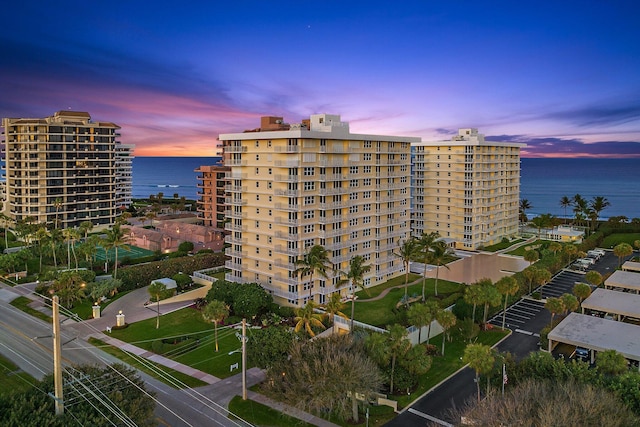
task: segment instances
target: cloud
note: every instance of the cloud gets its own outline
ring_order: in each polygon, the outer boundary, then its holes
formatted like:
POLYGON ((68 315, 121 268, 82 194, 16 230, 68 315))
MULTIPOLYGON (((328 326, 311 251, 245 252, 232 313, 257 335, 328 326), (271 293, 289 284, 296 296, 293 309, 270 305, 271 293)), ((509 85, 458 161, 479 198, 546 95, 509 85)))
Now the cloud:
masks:
POLYGON ((545 113, 542 117, 545 119, 562 120, 581 127, 596 126, 606 126, 617 125, 631 122, 640 121, 640 105, 637 101, 621 102, 607 104, 603 103, 599 105, 589 105, 582 107, 572 109, 568 109, 545 113))
POLYGON ((576 138, 538 137, 532 137, 525 135, 494 135, 485 137, 487 141, 524 143, 528 146, 522 150, 522 157, 600 157, 604 158, 627 157, 635 157, 640 158, 640 141, 610 141, 584 142, 583 140, 576 138))

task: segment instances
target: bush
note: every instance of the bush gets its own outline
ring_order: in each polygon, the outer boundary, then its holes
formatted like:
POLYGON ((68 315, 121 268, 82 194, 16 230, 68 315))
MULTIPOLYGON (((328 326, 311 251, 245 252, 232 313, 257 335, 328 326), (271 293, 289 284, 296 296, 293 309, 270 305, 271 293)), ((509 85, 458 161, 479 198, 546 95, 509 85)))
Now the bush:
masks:
POLYGON ((153 352, 157 354, 163 354, 165 345, 164 344, 162 340, 154 340, 152 343, 151 347, 153 352))
POLYGON ((183 242, 179 244, 178 249, 179 252, 187 253, 192 252, 194 248, 194 244, 191 242, 186 241, 188 242, 183 242))
POLYGON ((462 298, 463 294, 459 292, 458 292, 451 294, 439 301, 439 304, 441 308, 446 308, 452 305, 456 304, 457 301, 462 298))

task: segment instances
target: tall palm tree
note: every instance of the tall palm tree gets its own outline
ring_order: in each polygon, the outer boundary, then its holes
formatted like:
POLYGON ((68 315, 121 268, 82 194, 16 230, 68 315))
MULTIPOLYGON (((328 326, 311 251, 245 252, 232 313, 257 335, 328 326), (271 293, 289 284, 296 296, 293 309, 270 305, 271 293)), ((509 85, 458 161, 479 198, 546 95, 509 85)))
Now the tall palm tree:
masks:
POLYGON ((297 309, 294 320, 296 323, 294 330, 296 333, 303 329, 307 332, 309 336, 313 338, 316 335, 312 328, 315 327, 322 329, 326 329, 325 328, 322 322, 322 315, 314 311, 316 304, 312 301, 308 301, 304 307, 297 309))
POLYGON ((457 322, 457 318, 455 314, 451 311, 445 310, 440 310, 437 314, 437 319, 443 330, 442 345, 442 354, 444 357, 445 351, 445 342, 449 337, 449 331, 457 322))
POLYGON ((160 328, 159 327, 159 302, 163 294, 166 290, 166 286, 163 282, 154 281, 148 286, 148 291, 152 298, 155 298, 157 305, 157 309, 156 307, 157 314, 156 329, 160 328))
POLYGON ((436 298, 438 295, 438 287, 439 273, 440 267, 444 267, 449 270, 448 266, 445 262, 449 253, 449 248, 445 241, 438 241, 433 244, 431 256, 431 261, 436 267, 436 275, 435 280, 434 291, 436 298))
POLYGON ((398 247, 397 251, 393 252, 396 257, 401 258, 404 266, 405 274, 405 291, 404 300, 406 305, 408 306, 408 277, 409 273, 410 263, 412 259, 416 254, 417 244, 415 238, 412 237, 410 238, 398 243, 398 247))
POLYGON ((590 210, 592 214, 590 218, 592 222, 591 227, 592 231, 595 231, 595 227, 598 219, 600 216, 601 212, 609 206, 610 206, 610 202, 604 197, 600 196, 596 196, 592 198, 589 204, 590 210))
POLYGON ((56 228, 47 231, 49 240, 50 247, 51 249, 54 262, 54 266, 57 270, 57 250, 58 244, 62 239, 62 232, 56 228))
POLYGON ((390 351, 391 359, 390 391, 393 395, 394 385, 394 376, 396 363, 397 359, 403 356, 410 350, 412 346, 410 342, 407 338, 407 332, 406 328, 398 324, 394 324, 389 329, 389 333, 386 334, 390 351))
POLYGON ((6 215, 2 213, 0 213, 0 221, 2 222, 4 230, 5 244, 5 248, 8 248, 8 227, 12 220, 6 215))
POLYGON ((565 307, 564 303, 562 299, 557 297, 548 297, 544 307, 551 313, 551 324, 553 325, 554 316, 565 311, 565 307))
POLYGON ((56 210, 55 222, 55 226, 54 226, 56 229, 59 228, 59 213, 60 209, 62 206, 63 202, 61 198, 56 198, 53 203, 54 206, 56 210))
POLYGON ((618 258, 619 262, 618 264, 618 268, 620 268, 622 261, 625 257, 633 254, 633 247, 627 243, 620 243, 614 247, 613 252, 618 258))
POLYGON ((469 365, 476 372, 475 380, 477 387, 477 394, 478 402, 480 402, 480 375, 491 371, 496 357, 493 354, 492 348, 484 344, 469 344, 465 349, 462 359, 464 363, 469 365))
POLYGON ((68 263, 67 265, 67 269, 71 270, 71 257, 72 253, 75 261, 75 270, 78 271, 78 263, 75 251, 75 242, 80 236, 79 232, 73 228, 66 228, 62 230, 63 236, 67 244, 67 259, 68 263))
POLYGON ((92 231, 94 226, 94 225, 91 221, 87 220, 88 221, 83 221, 79 226, 79 230, 82 235, 84 235, 85 240, 87 239, 88 235, 88 233, 92 231))
POLYGON ((314 286, 313 277, 316 272, 322 277, 326 279, 328 276, 327 271, 332 270, 332 266, 328 252, 322 245, 314 245, 303 257, 302 259, 297 260, 295 264, 298 268, 293 272, 297 275, 301 276, 310 275, 309 296, 311 299, 313 286, 314 286))
POLYGON ((567 218, 567 208, 572 206, 572 200, 567 196, 563 196, 560 200, 560 205, 564 210, 564 221, 566 224, 567 218))
POLYGON ((519 289, 519 285, 517 280, 512 276, 506 276, 496 281, 496 287, 500 293, 504 296, 504 301, 502 325, 503 331, 505 328, 506 312, 506 308, 508 300, 508 296, 512 296, 517 293, 519 289))
POLYGON ((407 311, 407 319, 410 324, 418 328, 419 335, 418 339, 418 343, 421 343, 421 332, 423 327, 429 324, 433 320, 431 317, 431 313, 429 309, 425 304, 420 304, 416 303, 411 305, 407 311))
POLYGON ((341 311, 344 305, 343 300, 342 302, 342 297, 339 292, 335 292, 329 296, 329 300, 325 303, 324 308, 331 324, 335 323, 334 322, 335 314, 346 319, 348 317, 341 311))
POLYGON ((344 274, 350 283, 351 311, 350 332, 353 332, 353 326, 355 310, 355 292, 358 287, 364 290, 368 295, 368 290, 364 286, 364 276, 371 271, 371 265, 365 265, 364 257, 357 255, 351 259, 349 265, 349 270, 344 274))
POLYGON ((480 282, 475 282, 470 285, 466 286, 464 291, 463 298, 466 303, 473 305, 472 316, 472 322, 475 323, 475 317, 477 305, 482 302, 482 291, 480 282))
POLYGON ((573 198, 573 209, 576 221, 578 225, 582 224, 585 219, 587 218, 589 209, 587 201, 579 194, 575 194, 573 198))
POLYGON ((215 352, 219 352, 218 341, 218 336, 217 327, 219 322, 223 321, 225 317, 229 316, 229 307, 222 301, 217 300, 213 300, 204 307, 202 311, 202 315, 205 321, 212 322, 214 323, 215 347, 215 352))
POLYGON ((425 295, 426 279, 427 265, 431 255, 432 248, 435 243, 440 237, 439 233, 435 232, 425 233, 423 232, 421 236, 417 241, 417 248, 424 267, 423 275, 422 298, 423 303, 425 300, 425 295))
POLYGON ((107 251, 113 248, 115 250, 114 255, 114 278, 117 278, 118 258, 118 249, 122 248, 129 251, 129 247, 127 244, 128 240, 128 236, 125 229, 121 229, 120 225, 116 224, 113 227, 106 231, 106 237, 103 242, 104 247, 106 252, 107 251))
POLYGON ((521 199, 519 203, 520 218, 521 222, 526 223, 528 220, 526 213, 526 211, 532 208, 533 207, 530 202, 526 199, 521 199))

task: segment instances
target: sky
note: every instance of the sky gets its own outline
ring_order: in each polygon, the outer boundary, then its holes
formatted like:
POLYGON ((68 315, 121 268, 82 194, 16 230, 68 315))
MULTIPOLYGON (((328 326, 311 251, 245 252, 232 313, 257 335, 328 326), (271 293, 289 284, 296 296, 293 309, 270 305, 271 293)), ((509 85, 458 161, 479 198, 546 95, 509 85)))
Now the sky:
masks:
POLYGON ((0 32, 0 117, 44 117, 65 109, 89 112, 95 121, 111 121, 121 126, 121 142, 136 145, 136 156, 215 156, 218 135, 259 127, 260 116, 275 115, 292 124, 317 113, 340 114, 354 133, 417 136, 426 141, 449 139, 460 128, 475 127, 490 140, 524 142, 522 157, 640 157, 640 2, 611 0, 495 1, 430 0, 412 1, 215 1, 73 1, 51 2, 26 0, 4 7, 0 32))

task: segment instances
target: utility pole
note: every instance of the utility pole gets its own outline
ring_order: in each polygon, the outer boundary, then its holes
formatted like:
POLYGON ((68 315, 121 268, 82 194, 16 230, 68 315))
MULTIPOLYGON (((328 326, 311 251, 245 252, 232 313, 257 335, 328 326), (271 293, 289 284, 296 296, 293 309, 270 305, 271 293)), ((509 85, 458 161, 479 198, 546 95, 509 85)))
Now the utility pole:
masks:
POLYGON ((247 393, 246 372, 246 338, 247 340, 246 333, 246 320, 244 317, 242 320, 242 399, 247 401, 247 393))
POLYGON ((63 415, 64 411, 63 396, 63 385, 61 359, 61 339, 59 313, 59 297, 55 294, 52 299, 53 321, 53 344, 54 368, 55 415, 59 416, 63 415))

